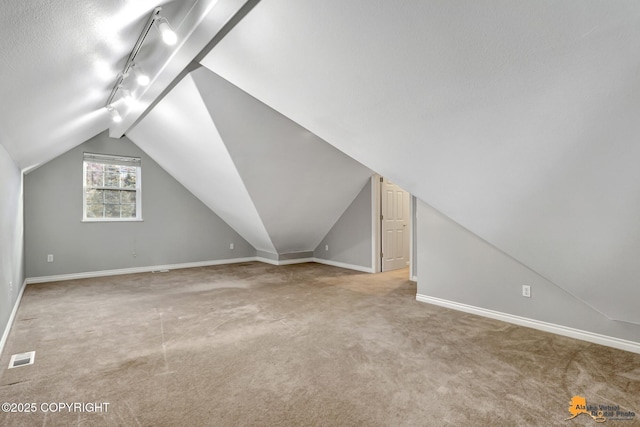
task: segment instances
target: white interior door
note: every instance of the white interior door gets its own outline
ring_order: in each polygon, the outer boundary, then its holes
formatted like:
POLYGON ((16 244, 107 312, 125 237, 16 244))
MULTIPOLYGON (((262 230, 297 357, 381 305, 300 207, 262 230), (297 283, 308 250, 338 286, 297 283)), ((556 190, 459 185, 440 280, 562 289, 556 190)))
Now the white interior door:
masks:
POLYGON ((382 178, 381 185, 381 224, 382 272, 403 268, 409 265, 410 243, 409 217, 410 195, 397 185, 389 181, 385 178, 382 178))

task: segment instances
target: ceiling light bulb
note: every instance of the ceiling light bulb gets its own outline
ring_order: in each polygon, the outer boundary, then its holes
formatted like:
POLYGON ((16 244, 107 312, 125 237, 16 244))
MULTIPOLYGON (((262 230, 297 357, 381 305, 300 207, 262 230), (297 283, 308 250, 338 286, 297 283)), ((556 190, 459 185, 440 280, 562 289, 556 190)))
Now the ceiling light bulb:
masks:
POLYGON ((113 122, 118 123, 122 121, 122 118, 118 111, 112 106, 107 107, 107 108, 110 113, 112 117, 113 122))
POLYGON ((148 76, 144 74, 140 74, 136 79, 139 85, 140 84, 142 86, 146 86, 149 84, 150 80, 148 76))
POLYGON ((135 100, 131 92, 127 89, 122 89, 122 98, 126 104, 130 106, 135 100))
POLYGON ((177 36, 176 34, 169 24, 166 18, 160 17, 155 20, 157 27, 161 34, 164 43, 171 46, 176 44, 177 40, 177 36))
POLYGON ((135 64, 133 68, 134 75, 138 84, 142 86, 147 86, 150 82, 150 81, 149 77, 145 74, 144 74, 139 65, 135 64))

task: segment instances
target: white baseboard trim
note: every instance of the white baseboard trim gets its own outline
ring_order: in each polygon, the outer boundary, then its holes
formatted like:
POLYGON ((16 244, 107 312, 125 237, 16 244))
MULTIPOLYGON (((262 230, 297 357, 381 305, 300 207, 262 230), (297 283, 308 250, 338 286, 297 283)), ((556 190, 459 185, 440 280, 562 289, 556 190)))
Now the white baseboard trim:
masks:
POLYGON ((229 264, 256 261, 279 266, 315 262, 348 269, 370 273, 374 272, 370 268, 316 258, 303 258, 283 260, 274 260, 262 257, 247 257, 241 258, 194 262, 165 265, 161 265, 97 271, 56 275, 50 276, 31 277, 24 280, 26 284, 34 284, 81 279, 120 275, 142 273, 165 270, 169 270, 209 266, 229 264))
POLYGON ((374 269, 370 267, 366 267, 345 263, 329 260, 318 258, 313 258, 313 262, 347 269, 368 273, 374 273, 374 269))
POLYGON ((27 282, 25 278, 19 292, 13 308, 2 336, 0 340, 0 357, 1 357, 7 340, 14 321, 21 301, 22 296, 26 287, 27 282))
POLYGON ((269 264, 278 266, 295 264, 308 263, 313 262, 332 266, 342 268, 354 270, 363 272, 368 273, 373 273, 373 269, 369 267, 366 267, 350 264, 334 261, 317 258, 304 258, 281 260, 275 260, 267 258, 261 257, 256 257, 257 261, 269 264))
POLYGON ((229 264, 256 261, 256 257, 239 258, 216 260, 184 263, 165 265, 150 266, 98 271, 46 276, 27 278, 25 283, 30 284, 80 279, 119 275, 141 273, 165 270, 169 270, 209 266, 229 264))
POLYGON ((416 276, 410 276, 410 281, 412 281, 417 282, 418 281, 418 277, 416 276))
POLYGON ((255 260, 265 263, 278 266, 305 263, 314 262, 314 258, 302 258, 294 259, 280 260, 276 260, 260 257, 256 257, 255 260))
POLYGON ((297 264, 313 262, 313 258, 300 258, 298 259, 279 260, 277 265, 286 265, 297 264))
POLYGON ((485 317, 491 318, 518 325, 532 328, 560 335, 627 351, 640 354, 640 343, 626 340, 555 324, 491 310, 420 294, 417 294, 416 300, 422 302, 436 305, 485 317))

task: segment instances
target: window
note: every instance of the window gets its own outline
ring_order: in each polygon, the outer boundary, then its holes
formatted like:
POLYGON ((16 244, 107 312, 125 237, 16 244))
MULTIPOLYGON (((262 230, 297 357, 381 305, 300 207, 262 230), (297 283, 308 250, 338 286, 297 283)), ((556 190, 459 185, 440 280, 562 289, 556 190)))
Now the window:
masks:
POLYGON ((114 156, 99 154, 84 153, 83 164, 83 221, 131 221, 142 220, 141 211, 141 158, 114 156))

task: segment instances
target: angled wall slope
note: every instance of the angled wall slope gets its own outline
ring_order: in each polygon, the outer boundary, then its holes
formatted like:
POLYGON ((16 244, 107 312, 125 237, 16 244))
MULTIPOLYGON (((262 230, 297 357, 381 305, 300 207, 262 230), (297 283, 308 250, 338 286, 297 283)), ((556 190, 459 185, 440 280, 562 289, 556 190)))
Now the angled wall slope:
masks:
POLYGON ((138 125, 126 134, 130 139, 147 153, 170 174, 249 242, 258 250, 271 252, 275 249, 227 149, 201 98, 198 90, 190 76, 186 76, 138 125))
POLYGON ((278 259, 279 255, 297 252, 312 252, 364 186, 372 172, 327 143, 202 66, 188 75, 126 135, 257 249, 264 257, 278 259))
POLYGON ((313 251, 341 215, 358 194, 371 175, 371 171, 284 116, 239 89, 206 68, 202 67, 191 74, 268 233, 278 253, 313 251))

